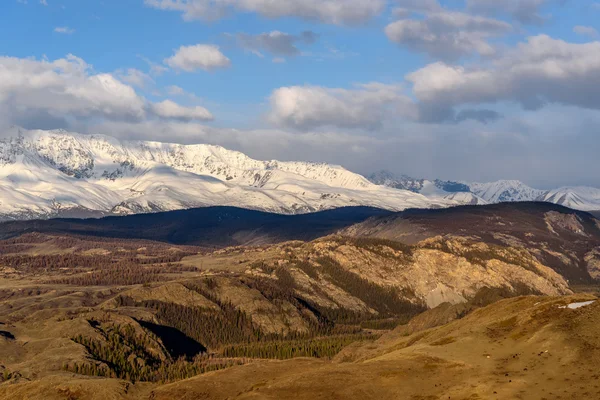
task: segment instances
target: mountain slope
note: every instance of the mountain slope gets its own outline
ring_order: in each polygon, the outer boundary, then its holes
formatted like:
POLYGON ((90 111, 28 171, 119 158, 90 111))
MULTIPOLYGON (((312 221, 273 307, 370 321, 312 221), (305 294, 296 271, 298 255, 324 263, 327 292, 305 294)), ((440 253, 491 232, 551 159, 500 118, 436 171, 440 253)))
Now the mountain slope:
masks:
POLYGON ((489 183, 470 183, 469 186, 473 193, 492 203, 503 202, 528 201, 534 201, 544 195, 546 191, 531 188, 519 181, 511 180, 503 180, 489 183))
POLYGON ((566 207, 588 211, 596 211, 600 210, 600 189, 588 187, 564 187, 547 192, 539 199, 542 200, 562 205, 566 207))
POLYGON ((589 282, 594 279, 600 279, 600 222, 588 213, 576 211, 554 204, 539 202, 521 202, 519 203, 505 203, 482 206, 468 206, 437 210, 411 210, 386 216, 376 217, 342 230, 340 234, 357 237, 369 237, 400 241, 409 244, 426 241, 426 246, 447 251, 462 253, 467 258, 487 259, 491 254, 489 250, 472 252, 468 247, 483 243, 489 246, 511 246, 525 250, 543 264, 549 266, 572 282, 589 282))
POLYGON ((384 171, 367 178, 338 166, 319 163, 264 161, 254 160, 241 153, 210 145, 185 145, 137 141, 121 141, 107 136, 78 134, 61 131, 29 131, 14 128, 1 134, 7 138, 0 141, 0 220, 29 219, 43 219, 61 217, 94 217, 135 214, 215 206, 228 206, 284 214, 301 214, 349 206, 364 206, 399 211, 409 208, 437 208, 468 204, 477 205, 507 201, 547 201, 586 211, 600 210, 600 188, 564 188, 547 192, 531 188, 518 181, 500 181, 492 183, 463 183, 450 181, 415 179, 406 176, 396 177, 384 171))
POLYGON ((208 207, 204 208, 96 219, 56 219, 33 221, 11 221, 0 223, 0 240, 16 237, 30 232, 78 235, 130 239, 146 239, 184 245, 216 246, 220 247, 241 245, 274 243, 292 240, 312 240, 373 217, 389 215, 388 211, 364 207, 347 207, 313 213, 296 215, 283 215, 230 207, 208 207))
POLYGON ((567 399, 596 398, 600 395, 597 385, 598 330, 600 303, 591 295, 576 295, 568 297, 526 297, 504 300, 476 311, 452 323, 426 331, 407 335, 402 327, 384 336, 376 342, 354 346, 341 353, 331 363, 308 360, 297 360, 240 367, 163 386, 153 391, 153 399, 166 400, 183 395, 219 399, 237 397, 243 399, 297 399, 306 400, 319 398, 368 399, 567 399), (593 302, 588 306, 575 310, 558 308, 569 304, 583 301, 593 302))
POLYGON ((369 206, 398 211, 410 207, 435 207, 458 204, 450 200, 431 200, 419 194, 374 185, 366 179, 339 166, 301 162, 257 161, 241 153, 210 145, 184 145, 137 141, 127 142, 105 136, 76 134, 63 131, 29 131, 13 128, 0 143, 0 219, 23 219, 57 217, 65 214, 100 215, 141 213, 211 206, 231 206, 287 214, 305 213, 347 206, 369 206))
POLYGON ((404 175, 397 176, 386 170, 369 175, 368 179, 376 185, 412 191, 412 192, 422 194, 431 199, 443 200, 469 205, 508 202, 541 201, 548 202, 583 211, 600 211, 600 189, 591 187, 566 187, 550 190, 541 190, 530 187, 517 180, 502 180, 484 183, 466 182, 456 182, 450 181, 417 179, 404 175))

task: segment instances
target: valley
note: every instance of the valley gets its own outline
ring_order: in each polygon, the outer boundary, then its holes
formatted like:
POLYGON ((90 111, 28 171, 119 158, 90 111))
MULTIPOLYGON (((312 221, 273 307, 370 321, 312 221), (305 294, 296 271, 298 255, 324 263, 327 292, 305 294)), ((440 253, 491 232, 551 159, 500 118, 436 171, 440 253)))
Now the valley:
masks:
POLYGON ((411 210, 401 213, 377 212, 363 209, 328 212, 311 221, 302 216, 257 215, 253 218, 221 218, 249 211, 231 209, 211 210, 220 224, 209 221, 204 209, 174 212, 170 227, 160 217, 150 226, 151 216, 133 216, 95 220, 60 220, 0 223, 0 376, 0 397, 39 399, 283 398, 448 398, 552 398, 558 394, 567 398, 600 393, 594 385, 597 359, 597 278, 600 255, 600 222, 588 214, 545 203, 518 203, 436 210, 411 210), (580 302, 593 302, 577 309, 559 307, 580 302), (154 232, 154 236, 142 237, 131 232, 154 232), (577 377, 559 372, 575 370, 577 377))

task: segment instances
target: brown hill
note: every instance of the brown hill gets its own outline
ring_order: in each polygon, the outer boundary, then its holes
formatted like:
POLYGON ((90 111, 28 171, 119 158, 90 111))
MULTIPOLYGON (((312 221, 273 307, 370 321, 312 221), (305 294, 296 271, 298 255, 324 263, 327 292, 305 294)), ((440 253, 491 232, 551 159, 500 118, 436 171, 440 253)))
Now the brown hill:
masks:
POLYGON ((577 309, 559 308, 571 303, 596 300, 595 295, 572 295, 573 286, 564 278, 574 276, 590 289, 597 290, 592 278, 598 267, 598 222, 588 214, 536 203, 445 210, 411 211, 391 216, 377 216, 332 235, 307 242, 297 241, 269 245, 228 247, 216 250, 147 240, 32 232, 0 241, 0 398, 56 399, 277 398, 485 399, 490 398, 596 398, 600 390, 596 386, 598 303, 577 309))
MULTIPOLYGON (((600 222, 590 214, 573 210, 549 203, 504 203, 486 206, 469 206, 435 210, 410 210, 402 213, 371 218, 363 222, 342 230, 341 234, 350 236, 383 238, 413 244, 429 239, 433 242, 459 237, 472 242, 483 242, 489 245, 506 246, 526 249, 541 263, 550 267, 562 275, 572 283, 586 283, 600 277, 600 222)), ((444 247, 443 243, 437 247, 444 247)))
POLYGON ((446 325, 408 335, 400 328, 371 344, 360 344, 345 350, 332 361, 309 359, 299 359, 283 361, 257 361, 166 385, 146 384, 130 384, 114 379, 92 379, 77 375, 47 375, 33 381, 21 380, 0 385, 0 398, 59 399, 73 398, 100 399, 242 399, 372 399, 575 399, 600 397, 598 370, 600 366, 600 345, 598 330, 600 323, 600 302, 575 309, 565 307, 573 303, 597 300, 587 294, 560 298, 526 297, 503 300, 446 325))

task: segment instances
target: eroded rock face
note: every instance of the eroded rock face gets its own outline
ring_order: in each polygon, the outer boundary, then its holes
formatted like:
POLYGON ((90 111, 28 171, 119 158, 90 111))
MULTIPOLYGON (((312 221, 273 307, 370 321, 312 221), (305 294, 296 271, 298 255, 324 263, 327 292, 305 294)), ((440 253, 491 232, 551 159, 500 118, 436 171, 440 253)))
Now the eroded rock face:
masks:
POLYGON ((588 272, 592 278, 597 280, 600 279, 600 246, 586 254, 585 259, 588 272))
POLYGON ((328 279, 327 273, 320 268, 319 261, 322 257, 329 257, 345 270, 383 287, 396 288, 406 299, 423 304, 430 308, 446 302, 456 304, 465 302, 484 287, 508 289, 516 294, 526 294, 533 293, 549 295, 558 295, 571 293, 566 280, 555 271, 539 262, 527 250, 520 248, 493 246, 480 242, 476 242, 474 238, 458 238, 446 239, 439 237, 424 241, 419 245, 404 252, 373 241, 368 244, 357 244, 342 238, 325 239, 305 245, 295 256, 310 261, 323 278, 319 284, 332 300, 355 309, 360 308, 360 303, 348 301, 348 294, 341 295, 340 289, 334 289, 328 279))
POLYGON ((574 214, 566 214, 550 211, 545 214, 545 220, 549 231, 558 235, 557 230, 567 230, 582 236, 587 236, 584 228, 578 216, 574 214))

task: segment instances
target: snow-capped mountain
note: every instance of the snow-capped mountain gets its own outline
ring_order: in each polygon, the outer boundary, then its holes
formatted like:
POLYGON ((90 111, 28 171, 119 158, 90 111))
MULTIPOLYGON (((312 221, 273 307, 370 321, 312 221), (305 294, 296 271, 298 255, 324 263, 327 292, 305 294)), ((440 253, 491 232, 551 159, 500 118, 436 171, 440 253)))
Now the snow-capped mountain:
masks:
POLYGON ((419 193, 423 187, 424 181, 423 179, 415 179, 406 175, 397 176, 392 173, 388 171, 383 170, 372 174, 368 176, 368 180, 374 184, 403 190, 408 190, 417 193, 419 193))
POLYGON ((416 179, 406 175, 395 176, 393 173, 384 170, 371 174, 368 178, 372 183, 383 186, 412 191, 412 192, 422 194, 429 198, 444 202, 456 202, 461 204, 478 205, 488 204, 488 201, 472 192, 469 186, 463 183, 450 181, 436 180, 432 181, 424 179, 416 179))
POLYGON ((368 180, 375 184, 398 189, 409 190, 416 193, 423 193, 423 191, 432 191, 436 188, 445 193, 469 192, 470 190, 468 186, 462 183, 458 182, 438 180, 430 181, 423 179, 416 179, 406 175, 395 176, 394 174, 388 171, 382 170, 368 176, 368 180))
POLYGON ((0 219, 18 219, 43 218, 68 215, 79 216, 142 213, 218 205, 239 207, 279 213, 304 213, 345 206, 360 205, 399 211, 411 207, 440 207, 460 204, 454 200, 431 199, 421 194, 375 185, 362 176, 335 165, 300 162, 258 161, 238 152, 211 145, 184 145, 137 141, 121 141, 107 136, 83 135, 61 131, 28 131, 14 127, 0 142, 0 219))
POLYGON ((486 183, 457 182, 437 180, 431 181, 423 179, 417 179, 402 175, 398 177, 387 171, 380 171, 369 176, 369 180, 376 184, 391 187, 407 189, 417 193, 422 194, 431 199, 477 205, 483 204, 505 202, 532 201, 545 201, 584 211, 600 211, 600 189, 591 187, 565 187, 548 191, 532 188, 517 180, 503 180, 486 183))
POLYGON ((412 208, 445 207, 464 204, 484 204, 504 201, 543 200, 582 210, 600 210, 600 190, 592 188, 564 188, 551 191, 542 191, 530 188, 518 181, 503 181, 483 184, 409 178, 405 176, 398 178, 387 172, 375 174, 369 179, 338 166, 319 163, 266 161, 254 160, 239 152, 212 145, 185 145, 138 141, 122 141, 103 135, 83 135, 61 131, 28 131, 13 127, 0 142, 0 220, 43 218, 62 216, 94 216, 131 214, 221 205, 288 214, 305 213, 346 206, 368 206, 397 211, 412 208))
POLYGON ((501 180, 496 182, 486 183, 471 183, 467 184, 471 192, 491 203, 523 201, 535 201, 544 195, 546 191, 536 189, 532 188, 517 180, 501 180))
POLYGON ((596 211, 600 210, 600 189, 589 187, 564 187, 546 192, 540 200, 546 201, 562 205, 571 208, 586 211, 596 211))

